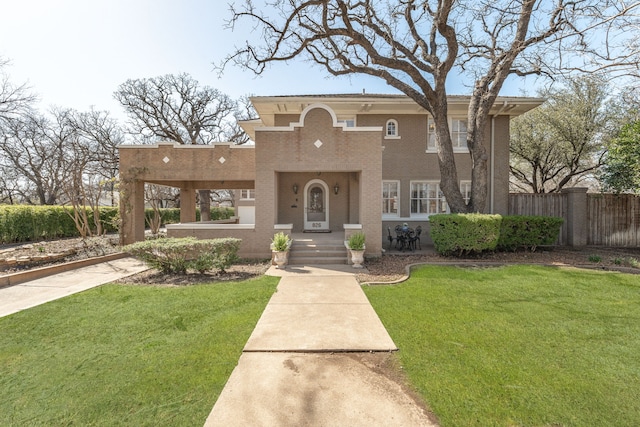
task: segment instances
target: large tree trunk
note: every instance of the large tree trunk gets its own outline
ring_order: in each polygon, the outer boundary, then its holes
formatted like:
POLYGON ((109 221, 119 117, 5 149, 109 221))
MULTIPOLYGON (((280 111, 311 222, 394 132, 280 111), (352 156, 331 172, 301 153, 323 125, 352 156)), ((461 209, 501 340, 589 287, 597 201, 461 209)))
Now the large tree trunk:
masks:
POLYGON ((488 170, 487 165, 488 155, 484 144, 485 140, 485 132, 488 121, 488 112, 494 101, 488 102, 480 108, 475 107, 477 100, 482 98, 477 96, 472 103, 469 109, 469 113, 467 123, 467 144, 472 161, 472 178, 471 197, 467 207, 467 212, 484 212, 488 191, 488 170))
POLYGON ((440 188, 444 195, 451 211, 455 213, 463 213, 467 211, 466 205, 460 192, 457 172, 448 123, 446 108, 444 112, 434 110, 434 119, 436 134, 436 142, 438 153, 439 168, 441 177, 440 188))

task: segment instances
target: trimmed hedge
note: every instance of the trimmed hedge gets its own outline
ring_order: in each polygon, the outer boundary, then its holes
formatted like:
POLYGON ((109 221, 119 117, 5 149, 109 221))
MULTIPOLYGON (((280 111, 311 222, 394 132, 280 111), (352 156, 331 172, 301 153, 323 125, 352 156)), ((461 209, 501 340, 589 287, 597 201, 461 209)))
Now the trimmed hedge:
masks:
MULTIPOLYGON (((72 218, 69 214, 73 212, 72 207, 60 206, 49 206, 9 205, 0 205, 0 243, 7 243, 33 241, 80 236, 72 218)), ((101 207, 100 212, 100 219, 106 232, 117 232, 115 223, 118 213, 118 207, 101 207)), ((91 219, 92 215, 91 209, 87 208, 87 214, 91 219)))
POLYGON ((229 267, 238 260, 237 254, 242 239, 231 238, 217 239, 204 239, 200 240, 193 237, 185 238, 164 238, 142 241, 124 247, 125 251, 140 259, 149 266, 157 269, 164 273, 175 273, 184 274, 189 270, 194 270, 203 273, 214 268, 223 271, 229 267))
MULTIPOLYGON (((161 208, 160 211, 161 221, 161 225, 180 223, 180 208, 161 208)), ((230 218, 236 214, 234 208, 220 207, 211 207, 210 212, 211 220, 218 220, 230 218)), ((153 208, 146 208, 145 210, 146 224, 148 224, 153 215, 153 208)), ((200 210, 196 208, 196 221, 200 221, 200 210)))
MULTIPOLYGON (((0 243, 8 243, 47 240, 70 237, 78 237, 79 233, 72 219, 67 212, 72 213, 72 208, 67 206, 19 205, 0 205, 0 243)), ((100 207, 100 217, 104 232, 112 233, 118 232, 119 207, 100 207)), ((166 208, 160 210, 163 225, 180 222, 180 208, 166 208)), ((211 208, 211 220, 226 219, 232 217, 234 213, 233 208, 211 208)), ((145 214, 149 219, 153 214, 153 209, 145 209, 145 214)), ((87 215, 92 219, 92 210, 87 208, 87 215)), ((200 219, 200 212, 196 209, 196 220, 200 219)))
POLYGON ((558 217, 532 216, 503 216, 497 248, 504 251, 515 250, 522 248, 528 249, 534 251, 539 246, 546 246, 553 245, 557 239, 564 220, 558 217))
POLYGON ((539 246, 554 245, 563 222, 563 218, 538 216, 508 216, 481 214, 439 214, 430 216, 431 227, 430 232, 436 251, 443 255, 459 255, 497 250, 515 250, 519 248, 534 250, 539 246))
POLYGON ((469 253, 495 249, 498 241, 500 231, 501 215, 473 214, 438 214, 429 216, 430 226, 430 232, 436 251, 441 254, 446 255, 456 254, 461 255, 469 253))

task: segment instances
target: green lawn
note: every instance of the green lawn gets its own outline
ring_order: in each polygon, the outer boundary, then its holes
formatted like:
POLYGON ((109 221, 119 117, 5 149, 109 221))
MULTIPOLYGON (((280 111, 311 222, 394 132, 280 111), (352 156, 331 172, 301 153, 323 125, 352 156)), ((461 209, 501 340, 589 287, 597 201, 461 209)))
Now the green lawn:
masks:
POLYGON ((403 367, 412 383, 438 417, 443 427, 480 426, 640 426, 640 276, 579 270, 524 266, 480 269, 430 266, 415 269, 410 280, 400 285, 367 287, 365 292, 400 350, 399 355, 403 367))
POLYGON ((240 356, 241 351, 277 284, 277 278, 266 277, 243 282, 177 287, 155 287, 107 285, 40 306, 0 319, 0 426, 104 425, 167 426, 202 425, 240 356))

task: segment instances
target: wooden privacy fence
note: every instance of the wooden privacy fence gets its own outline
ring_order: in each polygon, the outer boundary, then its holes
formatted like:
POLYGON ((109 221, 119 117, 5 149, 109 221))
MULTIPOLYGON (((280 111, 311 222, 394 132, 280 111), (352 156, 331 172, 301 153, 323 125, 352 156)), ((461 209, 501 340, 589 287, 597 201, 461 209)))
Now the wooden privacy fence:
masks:
POLYGON ((587 194, 588 229, 588 244, 593 245, 616 246, 640 246, 640 196, 626 194, 622 195, 608 194, 587 194))
POLYGON ((587 194, 585 188, 572 188, 560 193, 538 194, 510 194, 509 203, 509 215, 537 215, 562 217, 564 221, 557 243, 559 245, 596 245, 620 247, 640 246, 640 196, 625 194, 620 195, 612 194, 587 194))

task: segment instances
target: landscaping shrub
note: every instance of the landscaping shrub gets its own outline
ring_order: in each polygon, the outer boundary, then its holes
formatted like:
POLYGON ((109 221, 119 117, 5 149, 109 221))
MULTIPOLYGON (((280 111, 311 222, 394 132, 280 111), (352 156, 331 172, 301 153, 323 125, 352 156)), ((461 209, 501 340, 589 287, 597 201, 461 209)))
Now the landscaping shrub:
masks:
POLYGON ((500 235, 497 246, 498 250, 515 250, 519 248, 529 249, 533 251, 539 246, 544 246, 553 245, 557 239, 564 219, 557 217, 533 216, 515 216, 503 216, 500 229, 500 235))
MULTIPOLYGON (((160 208, 161 225, 180 223, 180 208, 160 208)), ((212 207, 210 211, 211 220, 218 220, 230 218, 235 215, 234 208, 220 207, 212 207)), ((146 223, 148 224, 153 215, 153 208, 146 208, 145 211, 146 223)), ((196 208, 196 221, 200 221, 200 210, 196 208)))
MULTIPOLYGON (((61 206, 39 205, 35 206, 25 205, 1 205, 0 210, 0 243, 7 243, 31 241, 46 240, 69 237, 78 237, 79 233, 72 218, 72 208, 67 206, 61 206)), ((105 232, 117 232, 113 219, 118 215, 118 207, 100 207, 100 218, 105 232)), ((89 217, 92 217, 91 209, 87 208, 89 217)))
POLYGON ((233 264, 238 258, 237 254, 242 240, 233 238, 215 239, 204 239, 200 240, 193 237, 186 238, 165 238, 138 242, 124 247, 125 251, 140 259, 148 265, 159 270, 164 273, 178 273, 183 274, 190 270, 202 272, 215 268, 223 271, 233 264))
MULTIPOLYGON (((72 218, 72 208, 67 206, 17 205, 0 205, 0 243, 8 243, 45 240, 80 236, 72 218)), ((118 232, 119 207, 100 207, 100 219, 104 232, 111 233, 118 232)), ((160 212, 163 224, 180 223, 180 209, 162 208, 160 212)), ((234 208, 211 208, 211 216, 213 220, 228 219, 234 215, 234 208)), ((149 217, 153 215, 153 209, 146 209, 144 214, 149 217)), ((92 218, 91 208, 87 208, 87 217, 92 218)), ((196 209, 196 220, 200 219, 200 212, 196 209)))
POLYGON ((430 216, 430 234, 437 252, 444 255, 478 253, 487 250, 495 250, 498 241, 500 231, 501 215, 474 214, 438 214, 430 216))

